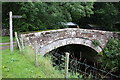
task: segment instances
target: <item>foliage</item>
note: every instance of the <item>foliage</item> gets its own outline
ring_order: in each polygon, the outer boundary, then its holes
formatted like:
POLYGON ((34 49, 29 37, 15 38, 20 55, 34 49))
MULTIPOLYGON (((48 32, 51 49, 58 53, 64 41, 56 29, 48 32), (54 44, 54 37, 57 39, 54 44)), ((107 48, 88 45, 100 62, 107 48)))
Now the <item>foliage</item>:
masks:
POLYGON ((58 24, 56 23, 60 22, 75 21, 79 20, 78 19, 78 18, 91 16, 89 15, 92 14, 93 14, 92 7, 93 9, 93 3, 91 2, 92 3, 78 2, 77 3, 75 2, 71 3, 67 2, 60 2, 58 3, 54 2, 55 3, 50 2, 46 3, 42 2, 13 2, 15 3, 11 2, 5 2, 4 4, 3 2, 3 7, 2 11, 3 10, 2 14, 3 18, 3 28, 6 27, 8 28, 8 19, 9 21, 8 16, 9 11, 13 11, 13 15, 21 15, 24 17, 21 19, 14 19, 14 31, 33 31, 37 30, 54 29, 63 28, 65 27, 58 24))
POLYGON ((2 74, 3 78, 62 78, 65 76, 59 71, 54 69, 49 63, 49 61, 46 61, 48 60, 44 58, 45 62, 42 61, 41 66, 37 67, 34 66, 32 60, 30 62, 30 57, 28 60, 27 56, 24 56, 21 54, 20 53, 18 50, 14 50, 14 52, 10 53, 9 49, 5 50, 3 50, 2 55, 3 59, 2 57, 2 74))
POLYGON ((102 58, 101 56, 100 61, 103 67, 107 69, 115 69, 113 68, 117 69, 113 71, 115 71, 119 70, 120 66, 119 62, 120 64, 120 40, 114 39, 110 39, 106 46, 106 47, 103 51, 102 58))
POLYGON ((107 30, 112 30, 113 28, 113 24, 115 23, 117 16, 119 12, 117 8, 115 7, 113 3, 103 3, 101 6, 101 8, 98 8, 95 12, 96 15, 97 13, 97 17, 100 19, 98 19, 99 23, 100 24, 107 30))
POLYGON ((98 45, 99 47, 100 43, 98 40, 94 40, 93 39, 92 44, 97 47, 98 45))
POLYGON ((49 2, 48 3, 42 2, 9 2, 5 2, 3 3, 2 4, 3 10, 2 12, 3 28, 8 28, 9 24, 8 25, 9 16, 8 18, 9 12, 9 11, 13 11, 13 14, 16 15, 21 15, 24 17, 21 19, 13 19, 14 25, 14 31, 34 31, 39 30, 54 29, 63 28, 66 26, 61 26, 63 25, 57 23, 61 22, 67 22, 71 21, 76 23, 80 25, 80 27, 86 28, 85 27, 85 25, 90 24, 94 24, 98 25, 104 30, 117 30, 114 23, 118 21, 119 21, 120 17, 120 2, 115 3, 111 2, 98 3, 88 2, 71 2, 73 3, 67 2, 53 2, 55 3, 49 2))
MULTIPOLYGON (((47 56, 45 57, 38 56, 38 64, 40 64, 36 67, 34 64, 34 52, 32 48, 28 46, 27 46, 22 53, 20 52, 16 49, 12 52, 11 53, 9 49, 3 50, 2 55, 3 59, 2 57, 2 77, 5 78, 64 78, 64 72, 66 71, 59 70, 54 67, 53 68, 52 62, 50 58, 50 57, 47 56)), ((68 77, 71 78, 77 78, 77 76, 78 75, 74 74, 69 73, 68 77)), ((81 77, 79 78, 82 78, 82 74, 81 77)))
POLYGON ((111 30, 109 31, 113 30, 111 31, 115 30, 119 30, 115 25, 115 23, 120 21, 120 2, 115 2, 117 3, 111 2, 103 2, 97 3, 98 2, 94 3, 94 7, 93 10, 94 14, 93 14, 89 17, 84 17, 79 19, 78 22, 80 26, 81 24, 81 27, 86 28, 86 25, 89 24, 98 25, 95 27, 97 27, 103 30, 111 30))
MULTIPOLYGON (((0 43, 10 42, 10 37, 8 36, 0 36, 0 43)), ((12 39, 15 40, 15 38, 12 39)))
POLYGON ((0 49, 0 79, 2 79, 2 69, 1 71, 2 67, 2 51, 0 49))

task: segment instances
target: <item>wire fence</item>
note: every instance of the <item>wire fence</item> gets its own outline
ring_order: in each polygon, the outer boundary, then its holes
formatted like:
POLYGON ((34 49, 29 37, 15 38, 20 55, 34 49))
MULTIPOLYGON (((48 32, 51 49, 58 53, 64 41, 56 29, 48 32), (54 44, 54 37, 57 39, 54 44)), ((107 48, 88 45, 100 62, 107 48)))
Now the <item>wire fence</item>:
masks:
MULTIPOLYGON (((100 66, 96 66, 94 63, 94 66, 88 65, 86 60, 82 61, 80 60, 82 59, 78 59, 74 57, 71 57, 71 54, 69 58, 68 74, 69 75, 71 75, 67 77, 70 78, 72 75, 74 79, 75 78, 91 78, 96 79, 100 78, 98 79, 108 78, 112 79, 116 78, 120 78, 120 76, 114 75, 116 74, 111 73, 111 71, 106 71, 99 68, 98 67, 100 66)), ((66 58, 67 58, 65 53, 59 54, 61 53, 56 53, 52 54, 48 53, 50 54, 47 54, 47 56, 51 56, 51 59, 53 63, 53 66, 60 70, 65 70, 64 72, 66 72, 65 67, 67 67, 64 65, 68 64, 66 62, 66 58)))
MULTIPOLYGON (((101 66, 100 68, 97 64, 92 65, 88 65, 86 59, 82 60, 81 55, 79 59, 74 56, 75 55, 71 55, 69 56, 65 54, 67 53, 59 53, 56 51, 51 51, 51 52, 45 55, 44 57, 46 57, 46 56, 50 58, 51 59, 47 59, 50 60, 48 64, 47 62, 47 66, 48 65, 52 65, 52 67, 44 69, 45 70, 41 70, 41 72, 45 75, 52 75, 51 76, 51 78, 90 78, 96 79, 100 78, 98 79, 108 78, 112 79, 116 78, 120 78, 120 76, 116 75, 112 73, 112 70, 108 71, 101 69, 100 70, 101 66), (57 73, 59 74, 55 74, 54 75, 55 70, 56 72, 57 73), (47 72, 47 71, 52 71, 48 73, 47 72), (58 73, 57 71, 58 69, 59 71, 58 73)), ((37 46, 36 46, 35 45, 34 60, 36 65, 46 65, 46 64, 41 64, 43 60, 44 63, 45 63, 44 58, 37 58, 39 57, 37 53, 37 46), (41 62, 38 62, 39 61, 41 62)), ((23 49, 24 49, 23 44, 22 38, 21 40, 22 48, 23 49)), ((47 77, 45 76, 45 78, 50 78, 50 77, 47 77)), ((45 66, 42 67, 45 68, 45 66)), ((37 45, 37 42, 36 44, 37 45)))

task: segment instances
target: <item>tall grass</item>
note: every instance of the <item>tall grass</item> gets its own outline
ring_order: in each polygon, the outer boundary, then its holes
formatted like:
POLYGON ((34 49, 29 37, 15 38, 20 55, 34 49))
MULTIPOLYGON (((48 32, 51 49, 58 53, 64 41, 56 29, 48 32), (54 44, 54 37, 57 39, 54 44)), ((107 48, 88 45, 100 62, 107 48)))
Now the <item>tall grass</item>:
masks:
MULTIPOLYGON (((47 75, 50 75, 51 78, 65 78, 65 70, 63 69, 64 70, 60 70, 56 67, 53 67, 52 57, 50 56, 45 56, 43 57, 38 54, 37 57, 37 64, 38 62, 37 68, 38 66, 41 70, 43 74, 44 73, 46 76, 48 79, 49 77, 48 78, 47 75)), ((34 64, 35 67, 35 60, 34 49, 31 48, 33 47, 28 46, 24 49, 23 54, 32 64, 34 64)), ((68 75, 69 78, 77 78, 79 77, 78 76, 78 75, 78 74, 74 74, 69 72, 68 75)), ((82 76, 82 75, 79 75, 80 76, 79 79, 80 78, 82 78, 82 76)))
MULTIPOLYGON (((46 56, 45 57, 41 57, 40 55, 37 56, 38 60, 38 66, 35 66, 35 60, 34 51, 31 47, 27 46, 22 53, 18 50, 16 49, 12 52, 11 53, 9 49, 7 49, 2 51, 2 78, 64 78, 65 72, 66 71, 57 69, 52 65, 53 63, 50 57, 46 56)), ((78 78, 77 75, 74 75, 72 74, 70 72, 68 77, 71 78, 78 78)))
POLYGON ((2 51, 0 51, 0 80, 2 79, 2 51))
POLYGON ((25 53, 24 51, 22 55, 18 50, 14 50, 13 52, 9 52, 11 51, 8 49, 2 51, 2 76, 4 78, 64 78, 64 74, 58 70, 55 70, 54 67, 53 68, 51 64, 48 59, 47 61, 47 58, 38 58, 40 59, 39 61, 40 65, 36 67, 34 64, 34 57, 31 49, 27 48, 26 50, 25 48, 25 53))
MULTIPOLYGON (((39 67, 42 73, 46 75, 46 78, 64 78, 64 73, 61 71, 57 70, 53 67, 52 62, 50 58, 51 57, 41 57, 38 53, 37 57, 37 61, 38 65, 37 67, 39 67)), ((26 58, 28 60, 35 66, 37 66, 35 64, 35 60, 34 49, 31 48, 33 47, 28 46, 26 47, 25 48, 23 52, 22 51, 23 54, 26 58)))

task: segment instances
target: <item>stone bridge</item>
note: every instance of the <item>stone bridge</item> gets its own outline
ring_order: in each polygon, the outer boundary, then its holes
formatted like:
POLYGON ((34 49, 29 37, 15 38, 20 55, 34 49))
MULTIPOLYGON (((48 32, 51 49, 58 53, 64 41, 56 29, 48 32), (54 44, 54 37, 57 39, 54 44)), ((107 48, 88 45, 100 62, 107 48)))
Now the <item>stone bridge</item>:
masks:
POLYGON ((106 31, 94 30, 83 29, 73 28, 64 28, 66 29, 51 30, 49 31, 35 32, 23 34, 20 35, 23 37, 25 44, 26 45, 31 45, 34 49, 34 45, 35 41, 37 41, 37 45, 38 53, 40 53, 40 55, 43 55, 59 47, 71 44, 77 44, 84 45, 94 50, 99 53, 99 52, 103 51, 102 50, 105 46, 109 39, 115 35, 113 34, 115 33, 106 31), (93 43, 93 41, 94 41, 96 40, 101 44, 97 46, 96 47, 93 43))

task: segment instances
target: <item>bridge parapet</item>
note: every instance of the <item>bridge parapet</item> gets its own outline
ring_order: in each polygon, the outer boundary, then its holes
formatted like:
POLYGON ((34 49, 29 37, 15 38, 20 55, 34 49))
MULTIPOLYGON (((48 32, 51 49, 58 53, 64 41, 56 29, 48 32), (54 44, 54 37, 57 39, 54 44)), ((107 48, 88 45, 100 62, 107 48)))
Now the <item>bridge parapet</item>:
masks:
MULTIPOLYGON (((92 30, 85 29, 71 28, 65 28, 67 29, 52 30, 49 31, 35 32, 27 34, 22 34, 22 35, 24 38, 25 43, 33 46, 35 41, 37 41, 39 47, 41 48, 54 42, 60 40, 66 39, 70 40, 75 38, 82 39, 84 39, 82 40, 84 41, 79 44, 83 43, 81 44, 84 45, 86 40, 92 41, 94 40, 98 40, 100 43, 99 47, 102 49, 103 48, 104 48, 109 39, 109 38, 113 37, 113 33, 111 32, 106 31, 92 30)), ((90 45, 89 47, 91 46, 93 49, 93 45, 90 45)), ((77 42, 81 41, 79 40, 77 40, 77 42)), ((76 40, 73 40, 73 42, 76 41, 76 40)), ((102 50, 97 51, 99 52, 102 50)))

